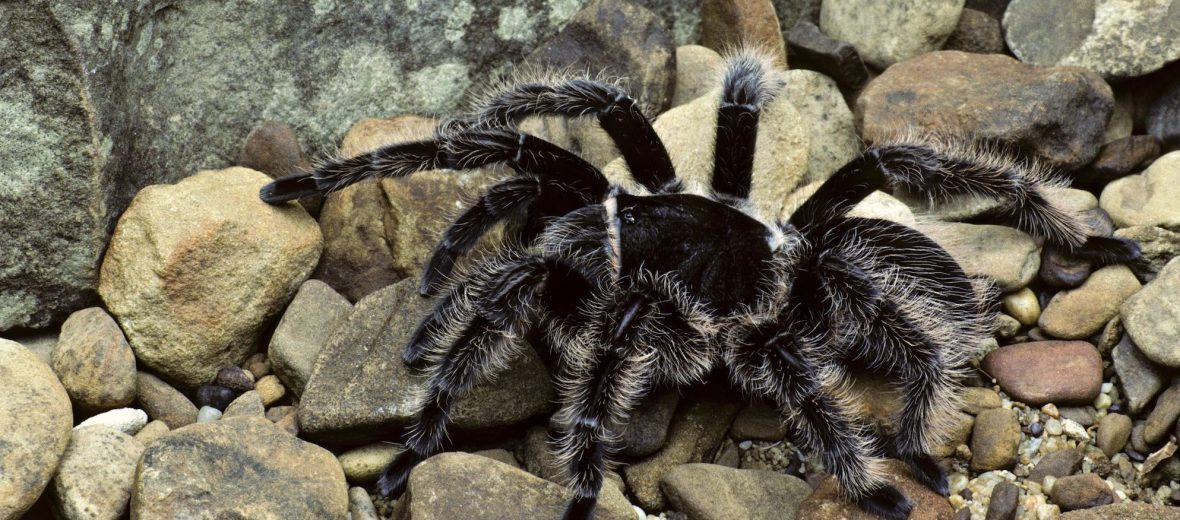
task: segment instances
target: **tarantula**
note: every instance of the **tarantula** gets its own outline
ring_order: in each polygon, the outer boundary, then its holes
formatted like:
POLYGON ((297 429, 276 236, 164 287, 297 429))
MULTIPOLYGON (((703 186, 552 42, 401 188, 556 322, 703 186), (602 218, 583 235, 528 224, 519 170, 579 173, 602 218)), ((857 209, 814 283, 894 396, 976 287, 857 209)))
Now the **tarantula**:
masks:
POLYGON ((551 349, 560 404, 550 435, 574 495, 563 517, 578 520, 592 516, 608 462, 629 414, 654 386, 695 384, 719 366, 746 395, 775 404, 794 438, 819 453, 849 499, 867 510, 894 519, 907 517, 913 505, 878 470, 886 453, 905 462, 920 482, 946 496, 947 478, 929 453, 955 400, 960 368, 991 330, 995 299, 985 284, 966 275, 946 251, 918 231, 887 220, 851 217, 848 212, 874 190, 891 188, 921 195, 934 204, 962 197, 990 196, 1003 202, 986 217, 1045 239, 1046 243, 1099 263, 1122 262, 1139 256, 1134 242, 1088 235, 1083 221, 1046 197, 1051 180, 1033 166, 966 146, 920 137, 873 145, 834 174, 784 222, 760 217, 748 204, 759 115, 783 85, 780 74, 758 56, 742 52, 728 59, 722 85, 710 187, 692 187, 678 179, 668 152, 634 99, 615 85, 583 78, 515 85, 479 104, 471 114, 441 124, 432 139, 390 145, 353 158, 330 161, 314 171, 280 178, 261 189, 262 200, 274 204, 337 188, 371 177, 400 177, 424 170, 460 170, 504 163, 517 174, 491 187, 450 225, 425 268, 420 291, 429 296, 454 278, 450 289, 410 338, 403 361, 426 372, 428 387, 405 437, 406 450, 386 469, 376 488, 384 496, 400 495, 413 466, 443 449, 449 409, 457 399, 532 342, 551 349), (609 183, 600 170, 571 152, 515 128, 527 116, 595 117, 616 145, 638 187, 629 190, 609 183), (904 396, 894 433, 872 434, 850 404, 844 384, 852 367, 884 373, 896 380, 904 396), (455 265, 494 225, 515 222, 513 245, 501 244, 499 254, 453 276, 455 265))

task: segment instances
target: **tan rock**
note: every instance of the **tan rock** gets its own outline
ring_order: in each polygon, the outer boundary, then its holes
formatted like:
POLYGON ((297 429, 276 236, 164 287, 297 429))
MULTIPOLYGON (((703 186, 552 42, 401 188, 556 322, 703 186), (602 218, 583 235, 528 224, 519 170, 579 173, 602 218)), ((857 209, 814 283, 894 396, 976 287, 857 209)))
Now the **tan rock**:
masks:
POLYGON ((701 9, 701 41, 702 45, 720 52, 730 51, 744 45, 752 46, 763 50, 781 67, 785 68, 787 64, 787 56, 782 27, 780 28, 774 5, 771 0, 704 0, 701 9))
POLYGON ((1156 226, 1180 232, 1180 188, 1180 151, 1174 151, 1156 159, 1142 174, 1128 176, 1113 181, 1104 188, 1100 200, 1101 207, 1107 211, 1118 227, 1141 226, 1156 226))
POLYGON ((75 405, 88 412, 98 412, 128 405, 134 400, 136 392, 136 366, 134 354, 117 323, 102 308, 93 307, 73 312, 63 325, 58 343, 53 352, 51 365, 65 387, 75 405))
POLYGON ((676 107, 691 101, 720 87, 724 66, 724 59, 717 51, 701 45, 684 45, 677 48, 676 53, 676 81, 671 106, 676 107))
POLYGON ((1013 410, 1000 408, 984 410, 976 417, 971 440, 971 450, 972 454, 971 469, 980 472, 1010 468, 1016 463, 1016 455, 1021 436, 1020 425, 1013 410))
POLYGON ((114 520, 121 518, 127 510, 135 475, 136 465, 145 447, 128 435, 104 426, 93 426, 74 430, 58 471, 53 481, 53 502, 65 519, 114 520))
POLYGON ((1003 226, 932 222, 916 225, 917 229, 923 232, 948 251, 968 275, 982 275, 994 279, 1003 291, 1012 291, 1025 287, 1036 275, 1040 265, 1039 248, 1030 236, 1015 229, 1003 226))
POLYGON ((1124 301, 1140 289, 1141 285, 1130 269, 1122 265, 1114 265, 1097 270, 1078 288, 1059 292, 1052 298, 1037 322, 1040 328, 1052 336, 1065 339, 1079 339, 1088 337, 1102 330, 1108 321, 1117 316, 1124 301))
POLYGON ((164 421, 171 428, 175 429, 195 422, 198 410, 190 400, 172 386, 153 375, 140 371, 137 375, 137 398, 151 419, 164 421))

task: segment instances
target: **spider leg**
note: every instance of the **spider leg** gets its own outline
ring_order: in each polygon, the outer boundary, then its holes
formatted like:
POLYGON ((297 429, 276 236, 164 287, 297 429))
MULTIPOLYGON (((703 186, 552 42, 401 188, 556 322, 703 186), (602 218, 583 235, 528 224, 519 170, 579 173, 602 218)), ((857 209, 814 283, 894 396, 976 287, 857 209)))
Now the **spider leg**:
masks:
POLYGON ((775 71, 769 60, 750 52, 742 52, 729 58, 722 86, 722 98, 719 106, 712 179, 712 189, 720 194, 745 199, 751 190, 753 164, 759 119, 762 110, 775 96, 782 87, 782 80, 775 75, 775 71))
POLYGON ((609 135, 622 155, 634 179, 653 193, 676 192, 681 190, 670 156, 648 119, 642 112, 637 101, 617 86, 584 78, 552 83, 526 83, 513 86, 495 95, 481 104, 472 115, 443 124, 439 132, 445 134, 457 128, 495 127, 512 126, 530 115, 553 115, 573 118, 595 115, 604 131, 609 135))

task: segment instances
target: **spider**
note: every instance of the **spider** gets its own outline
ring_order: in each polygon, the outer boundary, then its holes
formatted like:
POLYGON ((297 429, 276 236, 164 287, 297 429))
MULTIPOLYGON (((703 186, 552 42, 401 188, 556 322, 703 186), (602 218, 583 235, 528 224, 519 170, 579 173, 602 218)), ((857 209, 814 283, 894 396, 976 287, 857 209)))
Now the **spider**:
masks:
POLYGON ((1079 257, 1102 263, 1126 262, 1140 255, 1135 242, 1089 235, 1081 219, 1046 197, 1054 182, 1040 168, 975 147, 919 135, 873 145, 837 171, 784 222, 761 218, 749 205, 758 117, 783 86, 780 73, 753 52, 729 56, 722 83, 710 187, 696 187, 678 179, 668 153, 636 101, 616 85, 585 78, 517 84, 487 99, 468 114, 441 124, 432 139, 395 144, 276 180, 262 189, 261 199, 273 205, 375 177, 402 177, 418 171, 508 165, 516 174, 490 187, 449 226, 425 268, 420 291, 425 297, 450 287, 409 339, 403 361, 427 374, 426 392, 405 435, 406 449, 387 467, 376 488, 384 496, 400 496, 413 466, 444 448, 449 409, 459 397, 533 343, 553 353, 559 408, 551 423, 550 437, 573 494, 563 518, 591 518, 607 467, 631 412, 654 387, 694 384, 719 368, 749 397, 774 403, 793 438, 818 453, 848 499, 867 510, 893 520, 907 517, 913 504, 881 474, 885 455, 903 460, 920 482, 946 496, 947 476, 929 453, 944 431, 964 366, 990 332, 995 311, 994 285, 969 277, 944 249, 914 229, 886 220, 848 216, 851 209, 875 190, 890 188, 920 195, 934 205, 962 197, 993 197, 1002 203, 983 218, 1025 231, 1079 257), (517 129, 516 124, 527 116, 596 117, 621 154, 637 187, 613 186, 598 169, 573 153, 517 129), (882 373, 897 381, 904 398, 893 432, 876 433, 858 417, 845 384, 851 372, 862 369, 882 373), (499 245, 497 253, 463 270, 455 267, 485 233, 501 222, 513 222, 514 238, 499 245))

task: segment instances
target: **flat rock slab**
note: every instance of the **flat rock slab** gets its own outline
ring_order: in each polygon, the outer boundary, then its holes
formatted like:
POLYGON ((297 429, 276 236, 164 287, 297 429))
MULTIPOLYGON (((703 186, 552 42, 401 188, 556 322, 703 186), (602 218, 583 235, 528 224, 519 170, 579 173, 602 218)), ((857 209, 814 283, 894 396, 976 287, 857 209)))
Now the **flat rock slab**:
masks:
POLYGON ((733 469, 718 465, 697 463, 675 467, 662 478, 661 487, 675 511, 686 513, 693 520, 703 520, 794 518, 802 500, 812 493, 811 487, 803 480, 796 477, 770 471, 733 469))
POLYGON ((242 417, 192 425, 167 433, 146 449, 139 463, 131 506, 132 517, 143 520, 183 518, 246 518, 262 520, 282 520, 294 518, 344 518, 348 511, 347 487, 344 475, 335 457, 328 451, 286 433, 264 418, 242 417))
POLYGON ((1103 368, 1101 356, 1093 345, 1084 341, 1040 341, 1007 346, 992 351, 984 357, 981 368, 996 380, 1003 390, 1016 400, 1035 406, 1051 403, 1059 405, 1078 404, 1089 404, 1101 390, 1103 368))

